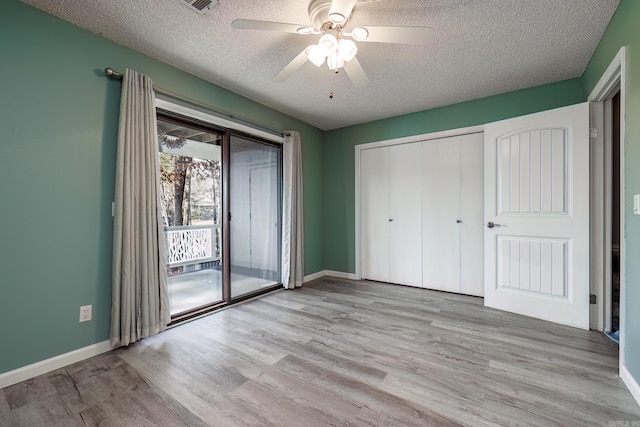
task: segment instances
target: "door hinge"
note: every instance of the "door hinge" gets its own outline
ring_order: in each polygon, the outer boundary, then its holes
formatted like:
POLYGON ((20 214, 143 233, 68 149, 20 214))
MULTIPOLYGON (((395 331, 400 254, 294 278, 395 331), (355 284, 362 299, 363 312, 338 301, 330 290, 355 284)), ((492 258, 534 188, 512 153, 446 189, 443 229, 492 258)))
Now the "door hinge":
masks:
POLYGON ((598 137, 598 132, 597 128, 590 128, 589 131, 590 139, 594 139, 598 137))
POLYGON ((590 294, 589 304, 590 303, 592 305, 596 304, 596 295, 594 294, 590 294))

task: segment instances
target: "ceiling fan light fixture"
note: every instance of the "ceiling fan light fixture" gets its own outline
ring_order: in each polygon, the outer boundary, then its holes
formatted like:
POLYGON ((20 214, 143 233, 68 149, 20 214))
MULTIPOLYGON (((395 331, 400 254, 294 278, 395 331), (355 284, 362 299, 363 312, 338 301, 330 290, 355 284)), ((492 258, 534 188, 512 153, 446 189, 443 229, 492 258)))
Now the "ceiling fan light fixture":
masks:
POLYGON ((338 41, 334 34, 330 33, 331 32, 326 32, 320 39, 318 45, 322 53, 327 57, 333 54, 336 50, 338 46, 338 41))
POLYGON ((369 35, 369 31, 364 27, 358 27, 354 28, 351 34, 354 40, 359 41, 363 41, 367 39, 369 35))
POLYGON ((332 70, 337 70, 343 67, 345 62, 339 55, 337 51, 334 52, 334 53, 327 57, 327 64, 329 69, 332 70))
POLYGON ((326 56, 322 52, 318 45, 312 45, 307 48, 307 54, 308 60, 314 64, 315 66, 320 67, 324 63, 326 56))
POLYGON ((338 54, 345 62, 349 62, 354 58, 357 53, 357 47, 355 43, 351 40, 345 39, 341 39, 338 43, 338 49, 337 47, 338 54))

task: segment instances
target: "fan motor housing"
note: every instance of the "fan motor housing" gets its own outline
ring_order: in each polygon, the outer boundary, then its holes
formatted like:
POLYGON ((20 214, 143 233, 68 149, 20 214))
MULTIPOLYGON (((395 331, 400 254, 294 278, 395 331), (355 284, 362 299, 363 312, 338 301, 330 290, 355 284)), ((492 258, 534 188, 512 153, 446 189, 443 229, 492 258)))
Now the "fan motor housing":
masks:
MULTIPOLYGON (((308 9, 310 21, 312 22, 314 29, 321 30, 326 23, 333 25, 328 17, 329 12, 331 5, 331 0, 312 0, 309 5, 309 9, 308 9)), ((342 27, 346 26, 350 18, 350 16, 342 26, 342 27)))

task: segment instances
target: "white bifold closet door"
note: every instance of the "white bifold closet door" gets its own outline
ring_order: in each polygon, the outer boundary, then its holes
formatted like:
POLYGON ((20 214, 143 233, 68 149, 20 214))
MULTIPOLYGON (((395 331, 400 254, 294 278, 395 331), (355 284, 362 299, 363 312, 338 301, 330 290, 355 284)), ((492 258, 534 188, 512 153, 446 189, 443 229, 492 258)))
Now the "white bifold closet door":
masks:
POLYGON ((362 269, 362 278, 379 281, 389 281, 389 190, 389 146, 375 149, 362 150, 361 155, 361 180, 360 189, 361 195, 362 269))
POLYGON ((364 150, 361 154, 361 190, 362 264, 363 278, 420 287, 422 286, 422 244, 421 229, 422 225, 421 208, 421 144, 412 143, 364 150))
POLYGON ((422 197, 423 287, 451 292, 483 296, 483 134, 470 134, 422 142, 422 197))

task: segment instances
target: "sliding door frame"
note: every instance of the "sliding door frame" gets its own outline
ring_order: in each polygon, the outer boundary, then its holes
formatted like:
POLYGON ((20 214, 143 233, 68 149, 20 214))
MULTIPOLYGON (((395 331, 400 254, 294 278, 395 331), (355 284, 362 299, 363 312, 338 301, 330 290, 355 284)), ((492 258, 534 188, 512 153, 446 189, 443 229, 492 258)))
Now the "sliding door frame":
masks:
MULTIPOLYGON (((234 297, 231 294, 231 244, 231 222, 234 213, 230 211, 231 195, 231 139, 232 137, 241 138, 255 143, 273 147, 280 149, 277 166, 278 172, 277 193, 278 209, 277 218, 280 218, 279 237, 277 240, 278 254, 278 278, 281 279, 282 259, 282 233, 283 193, 283 144, 270 141, 266 141, 262 138, 251 135, 244 132, 232 129, 228 129, 223 140, 222 156, 228 166, 227 168, 226 184, 223 184, 223 191, 226 191, 226 196, 223 197, 225 201, 223 204, 223 216, 227 219, 223 223, 223 242, 229 258, 229 262, 223 263, 228 271, 227 276, 223 275, 223 279, 228 287, 228 291, 227 295, 229 304, 239 302, 273 290, 283 286, 280 280, 271 286, 253 291, 234 297), (226 230, 224 227, 226 223, 226 230)), ((223 168, 223 177, 224 173, 225 168, 223 168)))
POLYGON ((222 172, 221 170, 222 191, 222 301, 203 308, 174 317, 169 326, 173 326, 209 313, 219 309, 257 296, 281 287, 282 283, 278 282, 271 286, 231 298, 231 266, 230 259, 231 249, 230 222, 233 214, 230 210, 230 157, 231 137, 235 136, 250 140, 257 143, 279 148, 280 152, 278 160, 278 217, 280 221, 278 244, 278 266, 282 269, 282 238, 283 164, 283 149, 284 139, 281 135, 277 135, 225 119, 200 109, 196 109, 161 98, 156 98, 156 111, 159 116, 204 130, 219 132, 222 136, 221 149, 222 172))
POLYGON ((229 132, 225 132, 222 143, 222 199, 222 236, 223 242, 222 273, 223 271, 222 279, 223 299, 226 305, 231 303, 231 269, 230 256, 231 252, 230 225, 231 220, 230 203, 230 142, 231 136, 229 132))

